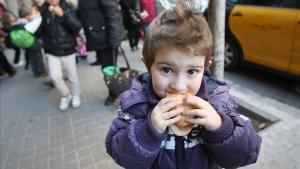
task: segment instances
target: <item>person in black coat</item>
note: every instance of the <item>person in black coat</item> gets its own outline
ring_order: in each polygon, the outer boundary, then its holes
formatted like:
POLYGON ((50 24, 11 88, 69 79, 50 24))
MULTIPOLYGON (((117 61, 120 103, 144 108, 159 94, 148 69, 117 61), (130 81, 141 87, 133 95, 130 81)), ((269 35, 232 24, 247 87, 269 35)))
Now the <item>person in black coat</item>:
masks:
POLYGON ((138 50, 138 43, 140 36, 139 37, 140 19, 140 7, 139 0, 120 0, 120 5, 122 9, 123 18, 123 22, 124 26, 127 31, 127 35, 129 42, 130 47, 132 51, 137 50, 138 50))
POLYGON ((47 57, 48 57, 49 73, 51 79, 54 83, 56 88, 59 90, 61 97, 59 109, 63 110, 67 110, 71 101, 74 108, 79 107, 81 102, 80 97, 80 84, 77 72, 75 60, 76 46, 76 42, 75 35, 82 27, 81 23, 71 6, 64 0, 47 0, 40 9, 40 12, 42 16, 42 23, 40 27, 39 33, 42 38, 45 52, 47 57), (63 67, 65 71, 71 84, 71 92, 65 83, 63 77, 63 73, 62 71, 63 67))
MULTIPOLYGON (((102 69, 108 66, 113 66, 113 52, 116 60, 117 51, 118 47, 125 38, 125 34, 123 25, 122 21, 121 12, 119 8, 119 0, 78 0, 78 13, 83 25, 84 30, 87 41, 87 47, 89 51, 96 50, 96 56, 98 60, 97 64, 102 63, 102 69)), ((113 103, 116 98, 110 94, 105 101, 105 105, 109 105, 113 103)))

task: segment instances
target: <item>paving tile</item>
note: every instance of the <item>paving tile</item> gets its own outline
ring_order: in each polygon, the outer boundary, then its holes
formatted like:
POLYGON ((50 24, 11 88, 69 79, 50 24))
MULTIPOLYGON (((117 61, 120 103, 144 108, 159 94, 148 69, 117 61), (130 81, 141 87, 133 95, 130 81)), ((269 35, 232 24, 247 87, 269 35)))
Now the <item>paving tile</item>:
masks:
POLYGON ((81 159, 80 160, 80 167, 81 169, 85 169, 85 168, 89 167, 94 164, 94 160, 92 156, 87 156, 89 157, 85 157, 81 159))
POLYGON ((66 163, 65 165, 65 169, 79 169, 79 166, 78 161, 73 161, 69 163, 66 163))
POLYGON ((78 156, 77 154, 79 154, 75 151, 71 152, 64 154, 64 161, 65 163, 69 163, 73 161, 77 160, 78 156))

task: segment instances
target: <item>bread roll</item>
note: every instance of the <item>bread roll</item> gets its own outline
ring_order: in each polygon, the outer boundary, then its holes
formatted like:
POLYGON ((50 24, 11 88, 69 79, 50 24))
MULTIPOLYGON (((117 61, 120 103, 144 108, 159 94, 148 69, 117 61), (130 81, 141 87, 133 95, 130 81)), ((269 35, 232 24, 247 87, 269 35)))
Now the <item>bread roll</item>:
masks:
MULTIPOLYGON (((192 129, 195 126, 193 125, 188 123, 187 120, 188 119, 193 118, 193 116, 188 116, 182 115, 182 117, 178 122, 174 124, 169 127, 170 129, 175 135, 180 136, 184 136, 188 134, 192 129)), ((175 97, 179 99, 184 99, 188 96, 192 96, 192 94, 190 93, 181 94, 171 93, 167 93, 167 98, 171 97, 175 97)), ((174 109, 182 108, 183 110, 184 111, 193 109, 194 108, 190 105, 186 104, 182 103, 184 104, 175 107, 174 109)))

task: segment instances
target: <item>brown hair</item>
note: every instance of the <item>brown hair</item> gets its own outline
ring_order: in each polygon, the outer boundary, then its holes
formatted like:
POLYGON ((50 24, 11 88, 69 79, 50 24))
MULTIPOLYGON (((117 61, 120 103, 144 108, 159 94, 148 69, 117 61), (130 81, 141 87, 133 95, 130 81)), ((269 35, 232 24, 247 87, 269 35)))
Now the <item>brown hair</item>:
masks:
POLYGON ((205 66, 207 66, 210 59, 213 44, 212 37, 209 27, 206 21, 201 12, 193 7, 189 7, 184 0, 178 0, 178 2, 174 8, 161 12, 152 22, 149 26, 147 30, 144 42, 144 46, 142 51, 146 66, 149 71, 154 61, 154 57, 160 49, 169 48, 176 48, 190 53, 197 56, 199 55, 203 55, 206 57, 205 66))
POLYGON ((21 6, 18 13, 20 18, 24 18, 32 14, 32 8, 28 6, 22 5, 24 6, 21 6))

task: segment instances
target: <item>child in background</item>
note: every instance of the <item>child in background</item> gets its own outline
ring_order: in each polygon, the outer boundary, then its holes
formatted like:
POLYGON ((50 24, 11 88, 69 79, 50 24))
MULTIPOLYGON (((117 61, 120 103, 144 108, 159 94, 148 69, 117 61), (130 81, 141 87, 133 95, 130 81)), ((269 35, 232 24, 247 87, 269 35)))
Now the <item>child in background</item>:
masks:
POLYGON ((39 32, 41 36, 43 41, 44 49, 48 59, 49 71, 50 78, 54 82, 55 86, 59 91, 61 96, 59 106, 60 110, 64 111, 68 109, 70 104, 71 103, 74 108, 78 108, 81 104, 80 91, 80 84, 77 72, 75 57, 76 38, 75 35, 81 28, 82 26, 74 11, 70 5, 64 0, 47 0, 40 9, 41 14, 43 19, 39 32), (65 82, 63 78, 63 69, 65 70, 68 77, 68 79, 71 83, 71 91, 65 82))
POLYGON ((183 1, 179 1, 174 8, 162 12, 150 25, 146 34, 143 50, 143 59, 149 73, 141 75, 133 82, 131 89, 121 94, 120 107, 117 118, 113 120, 105 141, 108 154, 121 166, 128 169, 191 169, 236 168, 251 164, 256 162, 260 149, 261 139, 254 130, 249 119, 236 113, 238 105, 229 94, 229 88, 225 83, 215 79, 207 72, 212 48, 212 37, 207 23, 201 12, 189 6, 183 1), (177 136, 169 128, 181 119, 182 115, 194 117, 185 121, 194 127, 187 135, 177 136), (183 100, 176 98, 166 98, 167 93, 175 93, 180 94, 191 93, 192 95, 183 100), (183 103, 191 106, 195 109, 185 111, 175 108, 183 103))
MULTIPOLYGON (((32 46, 28 48, 25 49, 25 54, 29 61, 32 69, 32 71, 35 77, 42 77, 47 76, 47 75, 44 64, 43 57, 41 50, 42 47, 37 38, 35 38, 35 40, 32 46)), ((25 6, 21 6, 19 10, 19 14, 20 18, 28 22, 24 25, 24 29, 32 34, 33 36, 35 32, 36 32, 40 25, 42 21, 42 19, 39 12, 30 7, 25 6)))

